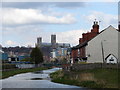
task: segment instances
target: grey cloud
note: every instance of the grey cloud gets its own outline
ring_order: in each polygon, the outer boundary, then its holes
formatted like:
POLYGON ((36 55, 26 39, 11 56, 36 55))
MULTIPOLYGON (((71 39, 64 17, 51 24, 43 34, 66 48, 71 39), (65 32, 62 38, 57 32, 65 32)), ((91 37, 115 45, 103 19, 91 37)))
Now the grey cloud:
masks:
POLYGON ((86 4, 83 2, 3 2, 2 5, 2 7, 13 8, 24 8, 22 9, 27 8, 42 8, 45 7, 43 8, 52 7, 66 8, 73 8, 84 7, 86 4))
POLYGON ((3 2, 2 5, 2 7, 15 8, 20 8, 24 9, 29 8, 34 8, 46 6, 44 3, 30 2, 3 2))
POLYGON ((85 5, 85 3, 83 2, 63 2, 65 3, 61 2, 59 3, 55 3, 56 8, 57 7, 64 8, 71 8, 84 7, 85 5))

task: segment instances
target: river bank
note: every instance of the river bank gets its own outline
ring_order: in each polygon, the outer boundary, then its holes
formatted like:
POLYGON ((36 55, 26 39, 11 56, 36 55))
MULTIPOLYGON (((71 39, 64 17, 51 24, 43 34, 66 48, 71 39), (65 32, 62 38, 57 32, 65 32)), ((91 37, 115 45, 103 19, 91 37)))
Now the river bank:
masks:
POLYGON ((14 75, 23 73, 32 72, 44 70, 50 69, 51 68, 39 67, 38 68, 34 68, 22 69, 16 69, 5 71, 1 71, 0 74, 1 72, 0 76, 0 80, 1 79, 7 78, 14 75))
POLYGON ((118 75, 120 72, 120 70, 116 69, 94 69, 90 70, 85 70, 65 72, 61 70, 58 71, 51 74, 50 73, 50 77, 51 77, 53 82, 60 83, 64 84, 73 85, 84 87, 93 88, 119 88, 118 85, 119 87, 118 82, 119 81, 118 78, 119 80, 118 76, 120 75, 118 75))

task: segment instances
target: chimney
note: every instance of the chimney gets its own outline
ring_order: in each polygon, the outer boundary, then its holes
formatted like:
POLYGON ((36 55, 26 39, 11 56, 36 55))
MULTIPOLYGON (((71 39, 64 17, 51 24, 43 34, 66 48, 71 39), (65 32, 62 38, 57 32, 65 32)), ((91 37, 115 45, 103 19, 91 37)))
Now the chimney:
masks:
POLYGON ((82 38, 79 38, 79 44, 83 43, 82 42, 82 38))
POLYGON ((98 21, 95 20, 93 26, 92 25, 93 29, 90 31, 96 33, 98 34, 99 32, 99 28, 98 21))

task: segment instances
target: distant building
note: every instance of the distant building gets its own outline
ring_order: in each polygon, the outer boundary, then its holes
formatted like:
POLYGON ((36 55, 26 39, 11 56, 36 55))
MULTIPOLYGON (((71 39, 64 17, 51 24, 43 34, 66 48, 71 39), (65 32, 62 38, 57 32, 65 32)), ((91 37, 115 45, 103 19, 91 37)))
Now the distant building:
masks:
POLYGON ((68 43, 56 43, 56 35, 51 35, 51 43, 42 42, 40 38, 42 37, 38 37, 37 40, 37 45, 41 50, 43 54, 44 60, 48 61, 49 60, 52 58, 55 58, 59 56, 65 56, 64 53, 65 55, 64 51, 65 53, 65 48, 70 48, 70 44, 68 43), (61 52, 61 54, 57 53, 60 52, 61 52))
POLYGON ((47 43, 43 42, 41 45, 41 47, 51 47, 53 45, 51 43, 47 43))
POLYGON ((8 53, 9 56, 12 56, 17 55, 15 56, 23 55, 30 54, 31 50, 32 52, 32 47, 28 48, 29 47, 21 47, 17 46, 15 47, 3 47, 2 50, 7 53, 8 53))
POLYGON ((70 44, 68 43, 57 43, 56 40, 56 35, 51 35, 51 43, 43 42, 42 41, 42 37, 38 37, 37 40, 37 46, 42 48, 43 47, 49 47, 54 49, 57 48, 61 47, 62 48, 69 48, 70 46, 70 44))
POLYGON ((59 47, 63 48, 67 48, 71 47, 69 43, 56 43, 56 47, 59 48, 59 47))
POLYGON ((30 57, 30 55, 21 55, 19 56, 18 57, 19 61, 30 57))
POLYGON ((8 61, 12 62, 12 61, 16 62, 20 60, 19 59, 18 57, 8 57, 8 61))
POLYGON ((56 35, 51 35, 51 40, 52 48, 56 48, 56 35))
POLYGON ((65 58, 67 58, 67 56, 69 52, 69 49, 68 51, 69 48, 64 48, 58 47, 60 48, 54 49, 53 50, 51 53, 51 57, 54 58, 60 59, 65 58))
POLYGON ((38 37, 37 40, 37 44, 39 48, 42 44, 42 37, 38 37))
POLYGON ((0 45, 0 60, 8 60, 8 54, 3 51, 2 50, 2 45, 0 45))
POLYGON ((52 53, 51 51, 51 58, 56 58, 57 55, 56 50, 53 49, 52 53))
POLYGON ((25 47, 21 47, 18 46, 14 47, 7 47, 9 48, 5 47, 2 47, 3 52, 4 51, 3 55, 0 56, 4 59, 2 60, 14 61, 18 61, 23 59, 27 57, 25 56, 29 56, 32 49, 31 47, 29 48, 25 47))
POLYGON ((2 60, 8 60, 8 54, 6 53, 2 53, 2 60))
POLYGON ((4 52, 0 53, 0 60, 8 60, 8 54, 6 53, 2 53, 4 52))

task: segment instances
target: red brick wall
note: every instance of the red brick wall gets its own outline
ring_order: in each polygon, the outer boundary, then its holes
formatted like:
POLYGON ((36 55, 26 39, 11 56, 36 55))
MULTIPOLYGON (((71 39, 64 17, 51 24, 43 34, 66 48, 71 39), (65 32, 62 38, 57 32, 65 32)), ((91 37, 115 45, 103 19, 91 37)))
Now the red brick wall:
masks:
POLYGON ((73 62, 79 55, 78 54, 78 49, 74 49, 73 51, 72 49, 71 56, 73 58, 73 62))
MULTIPOLYGON (((81 44, 87 41, 88 41, 93 38, 98 34, 99 34, 99 25, 93 25, 93 29, 91 29, 91 32, 84 33, 82 34, 82 38, 79 39, 79 44, 81 44)), ((81 48, 80 49, 80 57, 85 57, 86 56, 85 51, 85 47, 81 48)))
MULTIPOLYGON (((88 41, 93 38, 98 34, 99 34, 99 25, 95 24, 92 26, 94 28, 90 30, 92 31, 90 32, 84 33, 82 34, 82 38, 79 38, 79 44, 81 44, 87 41, 88 41)), ((79 49, 80 51, 80 55, 78 55, 78 49, 72 50, 71 56, 73 59, 74 60, 78 57, 82 57, 80 58, 85 57, 86 57, 86 54, 85 47, 83 47, 79 49)))
POLYGON ((85 57, 86 57, 85 51, 85 47, 81 48, 80 49, 80 58, 85 57))

